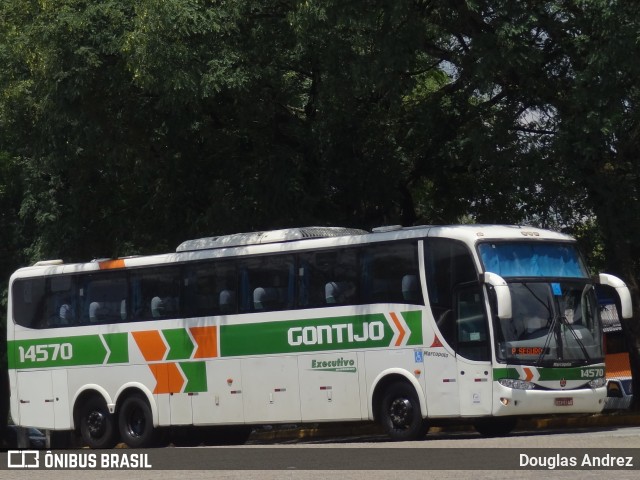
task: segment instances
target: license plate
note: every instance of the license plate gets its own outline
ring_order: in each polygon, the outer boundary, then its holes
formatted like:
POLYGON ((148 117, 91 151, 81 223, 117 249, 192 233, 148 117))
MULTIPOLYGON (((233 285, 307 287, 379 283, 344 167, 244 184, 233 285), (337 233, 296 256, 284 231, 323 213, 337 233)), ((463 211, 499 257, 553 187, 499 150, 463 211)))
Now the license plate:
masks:
POLYGON ((555 406, 572 406, 573 404, 573 398, 569 397, 564 397, 566 398, 555 398, 555 406))

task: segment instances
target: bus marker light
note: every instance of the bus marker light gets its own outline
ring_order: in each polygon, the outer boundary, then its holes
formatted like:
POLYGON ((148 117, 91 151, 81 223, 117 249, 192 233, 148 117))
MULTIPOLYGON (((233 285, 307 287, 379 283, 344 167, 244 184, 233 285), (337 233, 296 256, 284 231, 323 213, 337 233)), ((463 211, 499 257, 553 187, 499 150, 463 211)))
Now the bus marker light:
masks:
POLYGON ((419 377, 421 374, 421 370, 417 369, 413 371, 415 372, 414 373, 416 377, 419 377))
POLYGON ((502 404, 506 406, 509 405, 510 402, 508 398, 505 398, 501 397, 500 400, 502 404))

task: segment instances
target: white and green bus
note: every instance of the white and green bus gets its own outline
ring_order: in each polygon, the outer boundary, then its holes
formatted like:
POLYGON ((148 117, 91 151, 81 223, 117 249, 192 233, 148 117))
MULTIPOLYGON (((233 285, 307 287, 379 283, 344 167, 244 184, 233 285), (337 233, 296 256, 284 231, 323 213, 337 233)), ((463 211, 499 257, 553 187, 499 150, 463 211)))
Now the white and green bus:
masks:
POLYGON ((8 351, 12 419, 17 425, 79 432, 87 446, 106 449, 121 441, 132 447, 152 446, 164 431, 187 432, 186 439, 200 438, 203 431, 215 441, 243 441, 255 425, 378 421, 394 441, 424 437, 429 425, 447 419, 473 423, 481 434, 507 434, 520 416, 597 412, 603 409, 606 396, 602 326, 594 290, 597 282, 617 291, 621 317, 631 317, 630 293, 622 281, 610 275, 590 276, 572 237, 525 226, 459 226, 387 227, 368 232, 353 229, 313 227, 241 234, 186 241, 174 253, 72 264, 49 260, 17 271, 11 276, 8 312, 8 351))

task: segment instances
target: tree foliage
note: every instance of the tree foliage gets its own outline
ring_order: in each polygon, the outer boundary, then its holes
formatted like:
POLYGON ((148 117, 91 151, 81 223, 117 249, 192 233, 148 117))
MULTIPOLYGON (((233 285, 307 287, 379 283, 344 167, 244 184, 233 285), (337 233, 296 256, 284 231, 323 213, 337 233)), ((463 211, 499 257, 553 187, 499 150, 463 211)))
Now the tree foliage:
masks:
POLYGON ((632 4, 619 0, 414 0, 409 2, 318 0, 15 0, 0 3, 0 178, 5 274, 28 260, 57 257, 72 260, 170 250, 183 239, 206 235, 308 224, 339 224, 367 227, 390 223, 525 222, 570 231, 582 238, 592 261, 624 278, 640 299, 639 117, 638 100, 640 14, 632 4))

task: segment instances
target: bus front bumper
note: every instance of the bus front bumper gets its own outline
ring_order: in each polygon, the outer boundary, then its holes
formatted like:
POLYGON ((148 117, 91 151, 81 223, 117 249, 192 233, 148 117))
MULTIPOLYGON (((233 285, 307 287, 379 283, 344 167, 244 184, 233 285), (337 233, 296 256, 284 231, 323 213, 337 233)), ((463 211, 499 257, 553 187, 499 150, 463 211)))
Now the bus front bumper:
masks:
POLYGON ((605 387, 593 389, 559 390, 522 390, 509 388, 495 383, 493 410, 493 416, 522 415, 590 413, 600 413, 604 407, 607 393, 605 387))

